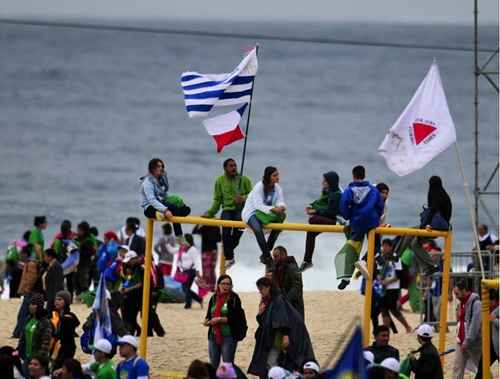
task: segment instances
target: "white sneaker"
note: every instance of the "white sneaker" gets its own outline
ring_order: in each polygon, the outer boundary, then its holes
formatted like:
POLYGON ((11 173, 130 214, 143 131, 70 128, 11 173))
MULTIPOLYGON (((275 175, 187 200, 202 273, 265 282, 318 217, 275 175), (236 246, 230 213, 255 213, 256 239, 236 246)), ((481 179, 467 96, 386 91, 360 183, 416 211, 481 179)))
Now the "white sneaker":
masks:
POLYGON ((365 280, 368 280, 370 276, 368 271, 366 262, 362 260, 360 260, 356 262, 355 261, 354 265, 359 271, 361 273, 365 280))
POLYGON ((225 269, 227 270, 232 267, 235 263, 235 260, 233 259, 229 260, 226 260, 225 263, 225 269))

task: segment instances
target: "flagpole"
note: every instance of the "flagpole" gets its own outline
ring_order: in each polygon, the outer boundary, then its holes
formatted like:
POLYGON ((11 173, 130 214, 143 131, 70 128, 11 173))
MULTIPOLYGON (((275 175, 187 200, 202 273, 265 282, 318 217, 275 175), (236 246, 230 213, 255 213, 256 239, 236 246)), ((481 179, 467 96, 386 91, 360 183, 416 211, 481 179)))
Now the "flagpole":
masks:
MULTIPOLYGON (((250 95, 249 107, 247 117, 244 142, 243 150, 241 164, 240 175, 243 176, 244 167, 246 152, 247 140, 248 136, 250 119, 252 104, 253 94, 255 85, 256 75, 255 75, 250 95)), ((256 56, 258 57, 259 46, 257 43, 256 48, 256 56)), ((241 180, 240 183, 241 185, 241 180)))
POLYGON ((459 169, 463 180, 466 201, 468 208, 472 225, 474 236, 474 241, 476 245, 476 250, 479 260, 479 264, 481 272, 482 279, 485 279, 485 275, 479 241, 479 238, 476 225, 477 225, 477 221, 475 217, 472 202, 471 196, 469 190, 469 184, 466 178, 464 171, 464 167, 462 158, 459 147, 457 142, 455 142, 455 149, 457 157, 459 169))

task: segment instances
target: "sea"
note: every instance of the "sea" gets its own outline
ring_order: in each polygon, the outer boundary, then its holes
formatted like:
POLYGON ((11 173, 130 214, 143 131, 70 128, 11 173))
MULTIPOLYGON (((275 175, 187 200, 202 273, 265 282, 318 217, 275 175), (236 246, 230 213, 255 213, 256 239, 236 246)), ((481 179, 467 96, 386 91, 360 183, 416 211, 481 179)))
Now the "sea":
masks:
MULTIPOLYGON (((388 222, 395 226, 413 226, 419 223, 419 214, 426 201, 429 176, 440 175, 453 203, 454 251, 471 249, 473 233, 455 148, 448 149, 419 171, 401 178, 390 171, 376 149, 407 104, 435 58, 438 63, 452 116, 455 123, 469 189, 473 189, 474 78, 473 25, 415 25, 403 24, 167 21, 126 22, 127 27, 142 27, 143 31, 0 24, 0 255, 10 242, 31 228, 34 215, 47 215, 49 226, 44 235, 49 245, 63 218, 71 220, 74 226, 84 219, 103 232, 120 228, 129 215, 143 218, 139 203, 139 177, 145 175, 148 161, 155 156, 165 159, 172 193, 180 194, 191 207, 193 216, 202 214, 211 204, 214 179, 222 173, 222 161, 233 156, 241 165, 243 141, 236 142, 219 154, 199 119, 188 119, 179 82, 182 71, 191 70, 206 73, 231 72, 249 47, 259 43, 259 66, 252 105, 244 170, 254 183, 260 179, 266 165, 279 167, 290 222, 308 222, 303 208, 320 195, 322 174, 333 169, 340 175, 342 187, 349 184, 353 165, 364 164, 370 182, 386 182, 390 187, 388 222), (148 32, 143 28, 175 31, 175 33, 148 32)), ((499 97, 482 77, 480 84, 480 179, 483 187, 498 161, 499 97)), ((335 290, 334 256, 345 240, 342 235, 319 235, 313 268, 303 275, 305 290, 335 290)), ((230 270, 237 290, 254 290, 254 282, 263 272, 254 236, 246 231, 236 253, 236 265, 230 270)), ((278 240, 300 264, 304 252, 305 232, 283 232, 278 240)), ((498 48, 498 25, 480 26, 480 48, 486 50, 498 48)), ((498 196, 489 196, 484 202, 498 225, 498 196)), ((498 191, 498 176, 494 177, 490 190, 498 191)), ((482 211, 478 221, 492 225, 482 211)), ((485 61, 491 53, 481 52, 479 61, 485 61)), ((498 70, 498 59, 493 60, 492 70, 498 70)))

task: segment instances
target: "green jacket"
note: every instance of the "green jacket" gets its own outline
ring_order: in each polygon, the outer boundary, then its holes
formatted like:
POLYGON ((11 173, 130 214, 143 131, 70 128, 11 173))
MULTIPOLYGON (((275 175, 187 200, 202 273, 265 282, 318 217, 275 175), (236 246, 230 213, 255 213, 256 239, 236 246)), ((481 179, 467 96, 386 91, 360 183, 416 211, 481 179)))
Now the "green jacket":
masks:
MULTIPOLYGON (((238 195, 246 197, 252 191, 252 185, 250 179, 247 177, 238 175, 232 179, 225 174, 217 179, 214 186, 214 192, 212 205, 207 212, 209 217, 214 217, 221 207, 221 205, 223 210, 235 210, 237 207, 234 201, 234 197, 238 195)), ((243 207, 242 203, 241 207, 243 207)))

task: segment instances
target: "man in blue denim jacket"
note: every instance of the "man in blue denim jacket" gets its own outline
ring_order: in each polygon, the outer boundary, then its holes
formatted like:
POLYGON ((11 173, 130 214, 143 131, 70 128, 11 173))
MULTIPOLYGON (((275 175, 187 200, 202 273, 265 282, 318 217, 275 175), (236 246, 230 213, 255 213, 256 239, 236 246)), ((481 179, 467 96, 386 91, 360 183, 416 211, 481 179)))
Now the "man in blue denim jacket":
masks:
MULTIPOLYGON (((167 201, 167 196, 169 185, 164 162, 158 158, 154 158, 149 162, 148 167, 149 174, 141 178, 142 182, 140 191, 141 199, 141 206, 144 210, 144 215, 149 218, 157 218, 158 211, 162 215, 159 217, 169 218, 173 216, 187 216, 191 211, 189 207, 184 204, 174 204, 167 201)), ((173 225, 175 236, 182 236, 182 229, 180 224, 174 223, 173 225)))

